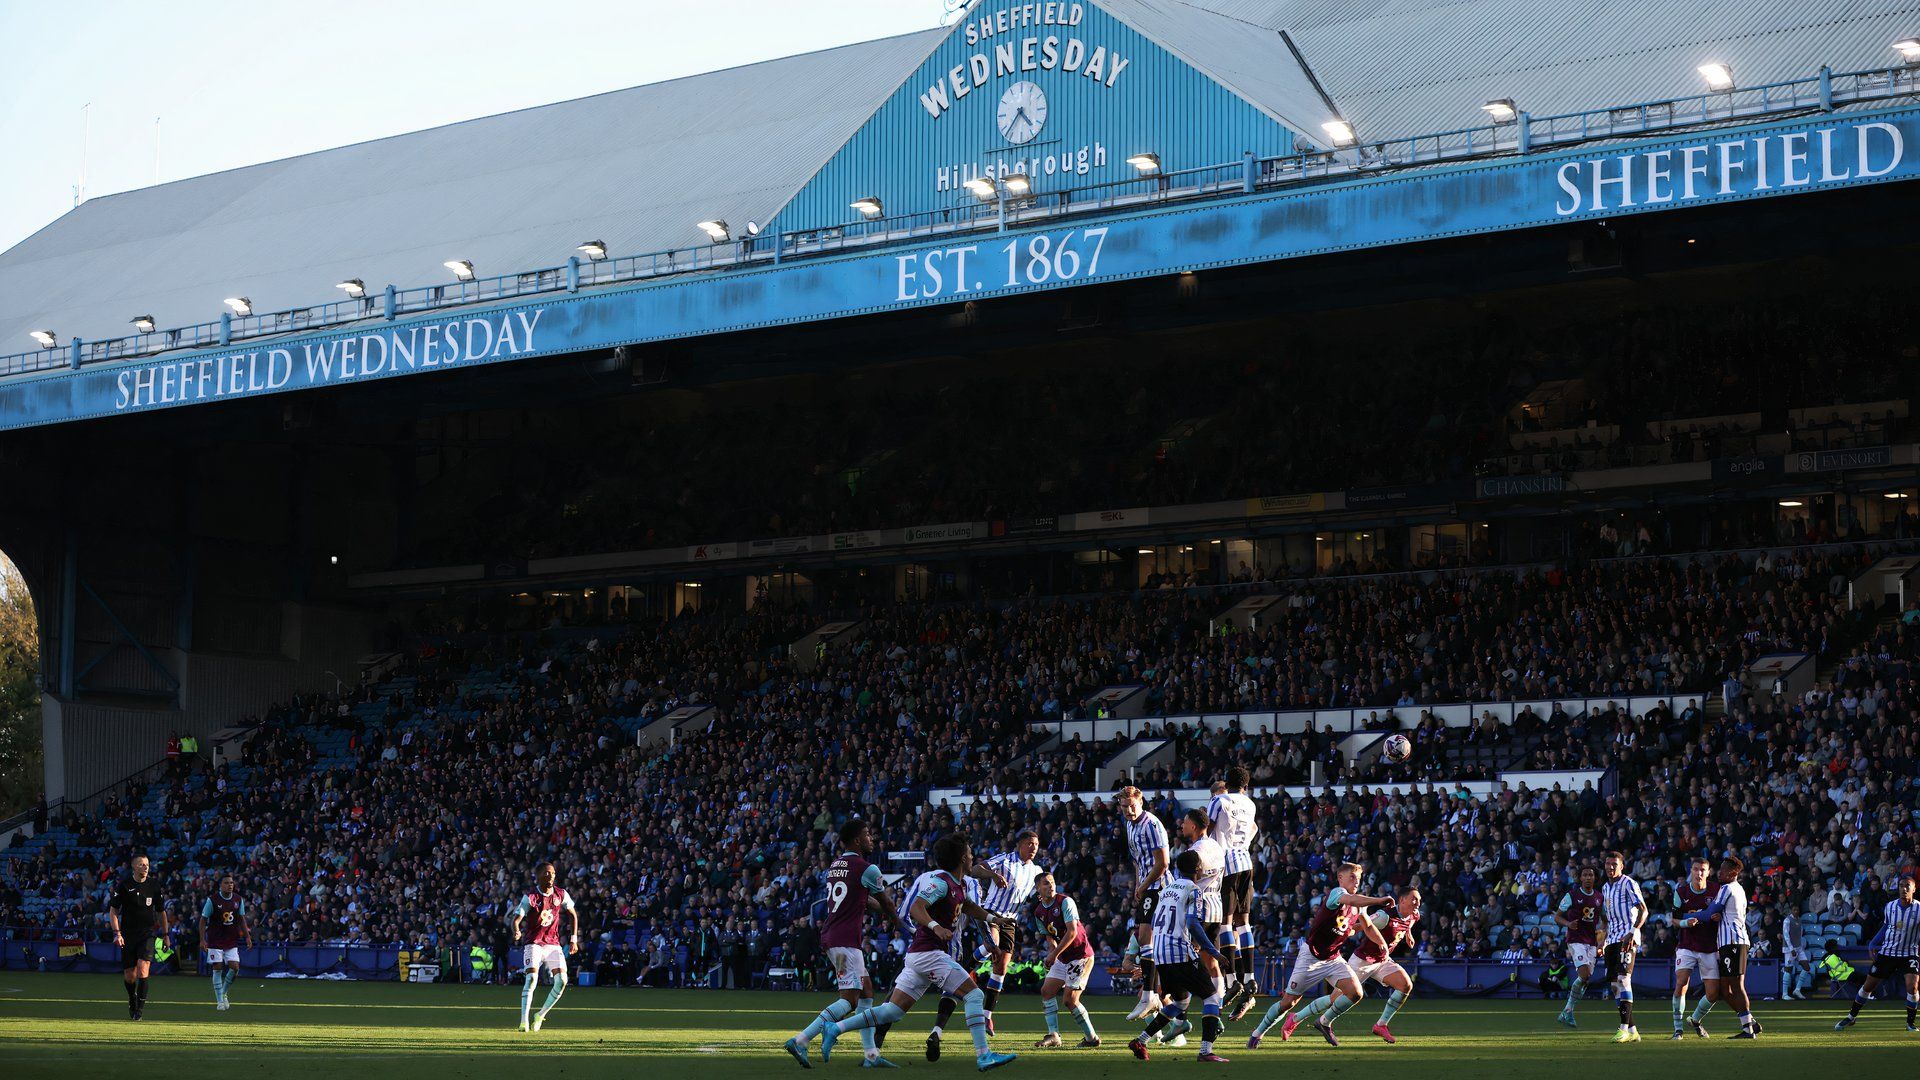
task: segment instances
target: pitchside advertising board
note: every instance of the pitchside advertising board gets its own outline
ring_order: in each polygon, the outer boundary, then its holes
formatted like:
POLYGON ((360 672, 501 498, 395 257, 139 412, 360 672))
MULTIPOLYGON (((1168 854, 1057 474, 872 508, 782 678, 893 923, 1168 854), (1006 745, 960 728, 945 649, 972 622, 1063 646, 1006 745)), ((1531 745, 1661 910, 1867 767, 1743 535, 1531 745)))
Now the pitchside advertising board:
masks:
POLYGON ((177 353, 147 361, 89 366, 0 382, 0 427, 22 427, 434 372, 635 343, 667 340, 1454 236, 1911 179, 1920 174, 1920 109, 1809 118, 1739 130, 1427 170, 1275 193, 1261 193, 1050 228, 1020 229, 937 243, 561 295, 547 299, 367 324, 359 329, 277 338, 236 348, 177 353))

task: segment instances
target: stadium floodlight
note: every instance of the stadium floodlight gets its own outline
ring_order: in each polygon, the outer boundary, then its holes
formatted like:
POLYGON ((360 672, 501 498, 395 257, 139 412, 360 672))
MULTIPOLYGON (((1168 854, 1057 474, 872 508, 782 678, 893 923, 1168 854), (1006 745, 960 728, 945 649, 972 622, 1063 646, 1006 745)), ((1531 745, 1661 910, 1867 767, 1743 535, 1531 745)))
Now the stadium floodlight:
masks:
POLYGON ((877 197, 863 197, 853 201, 850 206, 868 219, 880 218, 884 211, 882 200, 877 197))
POLYGON ((53 348, 57 346, 58 340, 53 331, 41 329, 30 331, 29 336, 42 346, 46 348, 53 348))
POLYGON ((1729 91, 1735 88, 1734 77, 1729 64, 1714 62, 1699 66, 1697 70, 1712 91, 1729 91))
POLYGON ((147 334, 154 332, 157 324, 151 315, 140 315, 130 320, 138 333, 147 334))
POLYGON ((448 260, 443 262, 443 266, 452 272, 458 281, 465 282, 475 280, 475 268, 470 260, 448 260))
POLYGON ((608 251, 606 245, 602 240, 595 239, 578 244, 577 249, 593 261, 601 261, 607 259, 608 251))
POLYGON ((1013 173, 1002 178, 1002 183, 1009 194, 1016 195, 1025 195, 1031 191, 1032 185, 1030 177, 1024 173, 1013 173))
POLYGON ((1333 119, 1322 124, 1321 128, 1333 145, 1337 147, 1353 145, 1356 141, 1355 132, 1349 123, 1341 119, 1333 119))
POLYGON ((697 227, 706 232, 713 243, 720 243, 727 241, 730 237, 730 227, 724 219, 713 219, 698 222, 697 227))
POLYGON ((1146 547, 1137 549, 1137 553, 1141 555, 1153 555, 1155 552, 1154 548, 1146 547))
POLYGON ((1778 506, 1784 508, 1798 508, 1803 506, 1802 500, 1786 499, 1778 501, 1778 506))
POLYGON ((1883 497, 1890 500, 1895 500, 1906 499, 1910 497, 1909 493, 1897 491, 1885 492, 1883 497))
POLYGON ((1519 113, 1512 98, 1502 98, 1487 101, 1481 108, 1490 115, 1495 123, 1505 123, 1513 121, 1519 113))
POLYGON ((1893 43, 1891 47, 1900 53, 1903 59, 1909 63, 1920 63, 1920 37, 1907 37, 1893 43))
POLYGON ((224 303, 237 315, 245 317, 252 314, 253 306, 250 298, 243 296, 225 298, 224 303))
POLYGON ((964 181, 962 186, 982 201, 990 201, 994 199, 998 191, 998 187, 993 179, 986 177, 974 177, 964 181))
POLYGON ((1133 167, 1142 174, 1151 174, 1161 170, 1161 160, 1157 153, 1144 152, 1132 155, 1125 160, 1127 164, 1133 167))
POLYGON ((359 299, 365 297, 366 291, 363 280, 358 278, 351 278, 337 283, 336 288, 346 292, 350 298, 359 299))

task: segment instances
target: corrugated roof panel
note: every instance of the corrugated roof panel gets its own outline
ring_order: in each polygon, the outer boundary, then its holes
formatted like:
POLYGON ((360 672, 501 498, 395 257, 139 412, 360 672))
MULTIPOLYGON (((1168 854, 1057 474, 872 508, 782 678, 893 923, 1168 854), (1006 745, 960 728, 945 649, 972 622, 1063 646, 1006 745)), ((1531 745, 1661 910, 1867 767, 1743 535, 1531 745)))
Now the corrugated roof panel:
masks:
POLYGON ((1201 8, 1180 0, 1098 0, 1099 4, 1173 53, 1297 132, 1317 133, 1328 112, 1318 92, 1292 57, 1278 31, 1201 8))
POLYGON ((265 311, 340 298, 333 285, 346 276, 404 287, 450 280, 441 260, 466 257, 484 276, 562 263, 581 239, 602 238, 617 255, 699 243, 698 219, 766 220, 880 104, 945 34, 937 29, 508 113, 90 200, 0 256, 0 353, 24 348, 29 328, 92 339, 123 335, 134 314, 153 314, 164 327, 216 319, 223 297, 244 293, 265 311))

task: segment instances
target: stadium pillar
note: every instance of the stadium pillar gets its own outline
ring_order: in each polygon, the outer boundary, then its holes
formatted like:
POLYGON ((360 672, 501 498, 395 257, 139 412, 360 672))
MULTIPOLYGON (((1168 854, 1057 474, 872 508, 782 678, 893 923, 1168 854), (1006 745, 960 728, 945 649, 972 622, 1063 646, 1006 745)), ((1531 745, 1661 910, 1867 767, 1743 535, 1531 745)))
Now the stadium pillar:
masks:
POLYGON ((397 291, 394 285, 388 283, 384 292, 384 318, 389 321, 395 319, 397 312, 397 291))
POLYGON ((580 284, 580 262, 577 256, 569 256, 567 267, 567 291, 571 293, 578 292, 580 284))
POLYGON ((222 313, 220 321, 219 343, 223 346, 229 345, 231 338, 231 313, 222 313))
POLYGON ((1248 151, 1243 154, 1244 171, 1243 176, 1243 191, 1250 194, 1256 189, 1257 159, 1253 152, 1248 151))
POLYGON ((82 340, 77 336, 71 339, 70 352, 70 369, 77 370, 81 367, 82 340))
POLYGON ((65 531, 61 584, 61 609, 58 634, 59 662, 59 693, 63 698, 71 699, 74 692, 74 654, 76 635, 78 588, 78 543, 74 528, 70 524, 65 531))
POLYGON ((1818 81, 1820 106, 1823 112, 1834 112, 1834 106, 1832 92, 1832 74, 1829 66, 1824 65, 1819 69, 1818 81))
POLYGON ((1526 154, 1530 152, 1530 114, 1525 111, 1520 111, 1517 116, 1516 124, 1517 144, 1517 149, 1520 154, 1526 154))

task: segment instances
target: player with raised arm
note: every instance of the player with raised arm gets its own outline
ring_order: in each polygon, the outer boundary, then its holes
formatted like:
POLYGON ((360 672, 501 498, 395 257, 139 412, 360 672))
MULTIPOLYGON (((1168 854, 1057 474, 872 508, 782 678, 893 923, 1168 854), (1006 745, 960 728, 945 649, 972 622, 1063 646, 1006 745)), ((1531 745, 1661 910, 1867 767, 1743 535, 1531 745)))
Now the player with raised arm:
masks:
POLYGON ((1046 938, 1046 972, 1040 988, 1047 1034, 1036 1044, 1036 1048, 1060 1047, 1058 1016, 1063 1004, 1083 1031, 1083 1037, 1077 1048, 1088 1049, 1100 1047, 1101 1042, 1086 1009, 1080 1000, 1092 968, 1094 953, 1074 900, 1059 890, 1052 875, 1043 871, 1035 878, 1035 895, 1031 905, 1031 916, 1046 938))
POLYGON ((1302 1019, 1311 1017, 1315 1028, 1330 1045, 1339 1045, 1330 1025, 1360 1000, 1363 994, 1354 973, 1340 948, 1357 931, 1384 945, 1384 939, 1367 915, 1369 909, 1394 905, 1392 898, 1367 896, 1357 893, 1363 868, 1351 861, 1338 866, 1335 885, 1315 907, 1313 918, 1301 940, 1287 985, 1249 1037, 1248 1049, 1258 1048, 1268 1030, 1281 1023, 1281 1041, 1287 1041, 1302 1019), (1289 1011, 1306 993, 1326 983, 1334 987, 1334 993, 1317 1000, 1305 1016, 1297 1016, 1289 1011))
POLYGON ((1710 861, 1702 856, 1691 859, 1688 879, 1675 890, 1675 914, 1680 926, 1673 973, 1672 1040, 1684 1038, 1683 1024, 1690 1026, 1699 1037, 1708 1037, 1703 1021, 1721 994, 1721 974, 1719 965, 1716 928, 1710 923, 1687 925, 1689 919, 1705 911, 1714 899, 1710 861), (1690 979, 1697 973, 1703 995, 1690 1017, 1685 1010, 1690 979))
POLYGON ((1253 893, 1253 862, 1250 849, 1258 832, 1257 809, 1248 792, 1250 772, 1242 765, 1228 769, 1222 789, 1213 795, 1206 810, 1211 834, 1225 852, 1224 877, 1221 890, 1224 919, 1219 939, 1224 973, 1230 986, 1226 1007, 1228 1020, 1238 1020, 1252 1008, 1258 991, 1255 966, 1251 908, 1253 893))
POLYGON ((1602 906, 1606 929, 1604 952, 1609 978, 1615 988, 1621 1026, 1612 1040, 1616 1043, 1640 1042, 1640 1037, 1634 1019, 1631 975, 1648 911, 1639 884, 1624 874, 1624 855, 1617 851, 1607 852, 1603 862, 1605 878, 1601 886, 1602 906))
POLYGON ((1140 1019, 1158 1008, 1156 963, 1149 948, 1154 934, 1153 920, 1159 899, 1158 892, 1169 865, 1168 833, 1158 818, 1144 807, 1144 795, 1138 787, 1129 786, 1121 790, 1116 801, 1122 820, 1123 837, 1134 866, 1135 882, 1131 897, 1135 936, 1140 945, 1141 982, 1138 1003, 1126 1016, 1129 1021, 1140 1019))
POLYGON ((1027 827, 1016 834, 1012 849, 990 857, 980 866, 991 878, 991 885, 985 888, 980 905, 996 917, 984 927, 988 942, 990 970, 983 987, 988 1035, 994 1035, 993 1013, 1017 944, 1017 930, 1023 909, 1033 894, 1036 880, 1044 871, 1035 860, 1041 845, 1038 831, 1027 827))
POLYGON ((1577 885, 1565 894, 1554 915, 1554 920, 1566 930, 1569 966, 1573 969, 1564 1006, 1558 1017, 1559 1022, 1569 1027, 1577 1027, 1575 1016, 1576 1004, 1584 995, 1596 967, 1603 900, 1598 888, 1597 873, 1590 865, 1579 868, 1577 885))
MULTIPOLYGON (((827 912, 820 931, 821 946, 834 970, 838 995, 806 1028, 783 1045, 803 1068, 812 1068, 807 1051, 812 1040, 858 1008, 872 1008, 874 987, 865 963, 865 920, 870 909, 881 914, 890 927, 896 915, 892 899, 886 892, 880 868, 869 861, 875 846, 869 825, 856 818, 845 823, 839 830, 841 853, 830 864, 825 875, 827 912)), ((862 1029, 864 1067, 894 1067, 879 1056, 872 1029, 862 1029)))
MULTIPOLYGON (((957 914, 963 912, 982 921, 992 921, 992 914, 966 898, 960 879, 972 868, 971 847, 964 834, 942 836, 932 847, 936 870, 924 874, 914 883, 909 914, 916 930, 888 1002, 863 1009, 825 1029, 835 1038, 852 1031, 894 1023, 901 1019, 932 985, 961 997, 975 1049, 978 1069, 983 1072, 1013 1061, 1017 1055, 996 1053, 989 1049, 984 1014, 984 995, 966 969, 947 952, 957 914)), ((823 1044, 822 1060, 826 1062, 831 1052, 823 1044)))
POLYGON ((114 943, 120 949, 120 962, 128 999, 130 1020, 143 1020, 155 940, 169 932, 170 925, 157 880, 150 876, 150 858, 144 854, 135 854, 129 862, 129 875, 116 885, 109 902, 108 915, 114 943))
POLYGON ((1217 960, 1220 953, 1201 919, 1199 889, 1195 879, 1201 870, 1200 854, 1191 848, 1180 853, 1174 864, 1176 872, 1163 878, 1152 921, 1154 932, 1147 948, 1153 955, 1155 973, 1166 1002, 1146 1027, 1127 1047, 1140 1060, 1149 1060, 1148 1040, 1164 1034, 1183 1035, 1193 1027, 1186 1015, 1193 997, 1198 996, 1203 1000, 1202 1039, 1198 1062, 1224 1064, 1228 1061, 1213 1051, 1220 1032, 1223 988, 1218 976, 1200 961, 1202 953, 1217 960))
POLYGON ((1376 981, 1389 990, 1389 997, 1371 1032, 1390 1044, 1396 1042, 1389 1025, 1411 994, 1413 976, 1392 958, 1396 949, 1414 949, 1412 930, 1420 919, 1422 896, 1417 888, 1409 887, 1401 891, 1394 907, 1373 913, 1370 918, 1381 937, 1364 936, 1356 945, 1350 962, 1362 992, 1369 981, 1376 981))
POLYGON ((216 1011, 229 1010, 229 988, 237 977, 240 965, 240 949, 243 938, 247 948, 253 948, 252 929, 245 902, 235 894, 235 878, 230 872, 219 877, 215 894, 204 900, 200 914, 199 943, 212 978, 216 1011))
POLYGON ((1916 1021, 1920 1016, 1920 899, 1916 899, 1916 879, 1910 875, 1899 878, 1896 897, 1884 906, 1881 926, 1869 943, 1870 972, 1850 1005, 1848 1014, 1835 1024, 1835 1031, 1844 1031, 1856 1023, 1862 1008, 1871 998, 1882 981, 1897 979, 1903 983, 1907 1031, 1916 1032, 1916 1021))
POLYGON ((1718 876, 1721 886, 1713 901, 1703 910, 1687 919, 1682 925, 1690 928, 1717 923, 1718 963, 1721 990, 1730 1006, 1737 1010, 1741 1029, 1731 1039, 1755 1039, 1764 1031, 1752 1014, 1750 1000, 1744 982, 1750 947, 1750 938, 1747 923, 1747 896, 1739 878, 1744 868, 1743 860, 1728 855, 1721 862, 1718 876))
POLYGON ((523 895, 511 914, 512 942, 522 943, 522 923, 531 915, 534 927, 523 948, 524 979, 519 1031, 539 1032, 547 1016, 561 998, 568 980, 566 956, 579 950, 579 917, 573 901, 566 890, 556 887, 557 870, 552 862, 541 862, 536 869, 536 889, 523 895), (552 984, 547 998, 529 1024, 529 1015, 543 966, 552 973, 552 984), (560 922, 568 921, 567 944, 562 947, 560 922))

